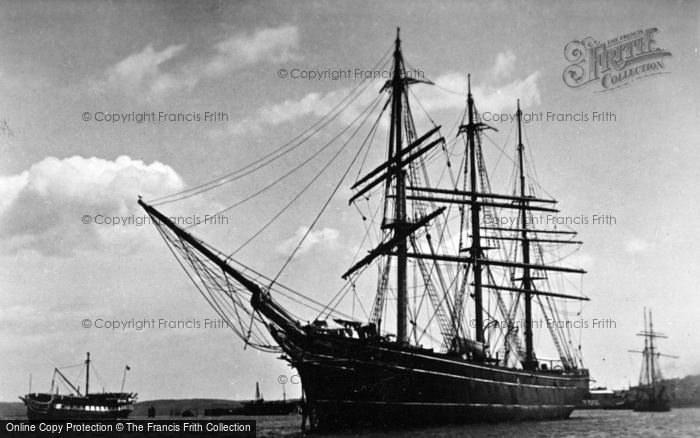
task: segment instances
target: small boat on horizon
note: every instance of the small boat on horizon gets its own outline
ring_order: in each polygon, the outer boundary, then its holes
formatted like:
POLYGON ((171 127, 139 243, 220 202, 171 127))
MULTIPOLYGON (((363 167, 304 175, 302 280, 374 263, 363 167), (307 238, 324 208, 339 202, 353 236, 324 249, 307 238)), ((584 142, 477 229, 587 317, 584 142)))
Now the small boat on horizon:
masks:
POLYGON ((121 392, 113 392, 89 393, 90 367, 90 354, 88 351, 85 363, 86 377, 84 394, 61 372, 59 368, 55 368, 50 391, 46 393, 32 393, 31 389, 24 397, 19 397, 27 407, 27 416, 29 420, 94 420, 127 418, 133 410, 132 406, 137 397, 136 393, 123 392, 126 373, 130 368, 127 364, 125 368, 121 392), (75 393, 67 394, 59 394, 56 382, 56 375, 75 393))
POLYGON ((259 387, 259 383, 256 381, 255 399, 249 402, 244 403, 240 413, 243 415, 288 415, 296 412, 299 408, 298 403, 291 401, 287 401, 286 396, 286 392, 283 392, 283 400, 265 401, 262 392, 259 387))

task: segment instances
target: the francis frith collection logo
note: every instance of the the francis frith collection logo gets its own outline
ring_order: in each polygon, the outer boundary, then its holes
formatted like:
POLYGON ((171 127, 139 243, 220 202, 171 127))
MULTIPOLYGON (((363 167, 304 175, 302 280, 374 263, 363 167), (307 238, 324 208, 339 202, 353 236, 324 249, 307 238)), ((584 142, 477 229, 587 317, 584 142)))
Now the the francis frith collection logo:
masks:
POLYGON ((636 80, 653 75, 669 73, 666 69, 664 58, 672 55, 669 51, 659 48, 655 39, 658 28, 651 28, 622 35, 604 42, 599 42, 591 37, 572 41, 565 46, 565 57, 571 64, 564 69, 563 79, 566 85, 572 88, 578 88, 593 84, 599 84, 601 91, 608 91, 625 86, 636 80))

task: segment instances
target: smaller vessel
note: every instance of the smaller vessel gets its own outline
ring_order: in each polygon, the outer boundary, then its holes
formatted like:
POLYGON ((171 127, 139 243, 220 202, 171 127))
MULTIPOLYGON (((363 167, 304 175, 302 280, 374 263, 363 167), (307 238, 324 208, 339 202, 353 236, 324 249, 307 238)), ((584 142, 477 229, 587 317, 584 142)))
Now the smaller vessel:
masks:
POLYGON ((241 415, 288 415, 297 411, 298 409, 298 403, 286 400, 286 392, 283 392, 283 400, 271 401, 265 401, 262 392, 259 387, 259 383, 256 381, 255 399, 249 402, 243 404, 241 411, 240 410, 241 415))
POLYGON ((643 354, 643 362, 640 377, 640 382, 637 388, 634 406, 634 411, 648 412, 663 412, 670 411, 671 407, 671 399, 666 386, 662 378, 659 365, 657 361, 658 357, 663 356, 673 358, 677 357, 659 353, 655 350, 654 341, 655 338, 666 338, 666 336, 653 330, 653 325, 651 311, 648 312, 648 321, 647 318, 647 312, 645 308, 644 315, 644 330, 636 335, 644 337, 644 351, 629 350, 632 352, 643 354))
POLYGON ((50 391, 46 393, 31 393, 31 391, 23 397, 19 397, 27 407, 27 416, 29 420, 93 420, 125 418, 133 411, 132 406, 137 397, 137 393, 127 393, 123 391, 126 373, 130 369, 127 365, 124 371, 121 392, 115 392, 89 393, 90 365, 90 354, 88 351, 85 363, 86 377, 84 394, 61 372, 59 368, 55 368, 50 391), (64 395, 58 393, 58 386, 56 382, 56 375, 75 393, 64 395))

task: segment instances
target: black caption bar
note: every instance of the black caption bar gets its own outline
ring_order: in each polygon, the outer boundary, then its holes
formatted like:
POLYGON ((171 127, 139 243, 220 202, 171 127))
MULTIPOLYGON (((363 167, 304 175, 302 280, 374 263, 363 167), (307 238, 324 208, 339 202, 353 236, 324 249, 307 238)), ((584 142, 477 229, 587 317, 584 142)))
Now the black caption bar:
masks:
POLYGON ((256 420, 221 419, 200 420, 118 420, 33 421, 25 420, 0 420, 0 436, 35 437, 82 436, 101 436, 106 437, 117 436, 166 438, 171 437, 187 437, 205 435, 248 437, 256 437, 256 420))

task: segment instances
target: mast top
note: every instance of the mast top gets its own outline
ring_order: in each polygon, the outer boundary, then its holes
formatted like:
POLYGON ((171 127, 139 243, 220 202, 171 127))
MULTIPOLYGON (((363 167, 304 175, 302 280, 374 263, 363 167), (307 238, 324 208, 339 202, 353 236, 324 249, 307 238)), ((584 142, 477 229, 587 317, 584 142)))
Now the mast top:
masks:
POLYGON ((468 96, 471 97, 471 80, 470 82, 471 75, 472 74, 468 73, 468 96))
MULTIPOLYGON (((521 154, 524 147, 522 141, 522 130, 521 126, 522 118, 522 112, 520 106, 520 99, 517 99, 517 109, 516 114, 518 127, 518 149, 521 154)), ((521 170, 521 179, 523 179, 523 185, 524 183, 524 177, 522 174, 522 159, 520 164, 521 170)))

